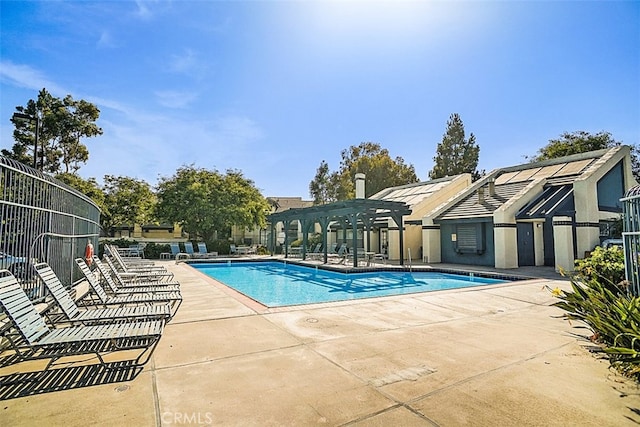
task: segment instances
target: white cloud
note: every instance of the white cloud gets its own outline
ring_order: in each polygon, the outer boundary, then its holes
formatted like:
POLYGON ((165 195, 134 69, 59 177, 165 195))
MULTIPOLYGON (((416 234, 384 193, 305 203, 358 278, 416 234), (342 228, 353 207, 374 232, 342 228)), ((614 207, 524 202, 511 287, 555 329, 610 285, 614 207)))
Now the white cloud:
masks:
POLYGON ((69 92, 50 80, 39 71, 27 65, 23 65, 15 64, 10 61, 2 61, 0 64, 0 79, 8 84, 15 86, 29 89, 38 90, 45 88, 52 94, 58 96, 63 96, 69 92))
POLYGON ((171 72, 182 74, 192 77, 200 78, 206 70, 206 65, 199 59, 194 51, 190 49, 186 49, 181 55, 172 55, 169 62, 168 69, 171 72))
POLYGON ((149 8, 149 2, 141 0, 136 0, 136 4, 137 8, 136 14, 141 18, 143 19, 147 19, 151 18, 152 14, 149 8))
POLYGON ((122 175, 142 179, 155 186, 159 176, 171 177, 180 166, 193 164, 197 167, 224 171, 228 169, 242 169, 247 166, 247 156, 263 158, 268 150, 258 142, 264 138, 264 133, 257 123, 246 117, 230 116, 209 118, 205 117, 181 118, 159 115, 124 107, 127 112, 126 121, 112 115, 108 110, 100 120, 105 135, 85 141, 90 153, 89 162, 79 170, 80 174, 85 177, 94 177, 101 180, 104 175, 122 175))
POLYGON ((115 47, 115 44, 111 35, 110 32, 105 30, 101 32, 100 37, 97 42, 97 46, 100 48, 108 48, 115 47))
POLYGON ((197 98, 197 94, 193 92, 186 92, 167 90, 165 91, 156 91, 155 95, 159 104, 166 107, 171 108, 185 108, 192 102, 197 98))

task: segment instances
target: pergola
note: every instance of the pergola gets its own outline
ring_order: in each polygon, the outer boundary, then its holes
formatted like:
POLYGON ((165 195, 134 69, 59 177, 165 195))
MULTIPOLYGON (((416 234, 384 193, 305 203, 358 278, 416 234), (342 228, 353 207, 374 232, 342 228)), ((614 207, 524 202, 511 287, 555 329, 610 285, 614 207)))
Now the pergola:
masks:
MULTIPOLYGON (((367 246, 366 251, 370 251, 370 231, 375 221, 379 219, 392 218, 399 229, 400 265, 404 265, 403 216, 411 214, 411 210, 406 203, 371 199, 353 199, 303 208, 296 208, 270 214, 266 217, 270 221, 271 233, 271 247, 275 247, 275 225, 279 222, 283 222, 286 231, 292 221, 300 221, 303 237, 302 258, 306 259, 307 235, 316 222, 321 225, 323 241, 327 243, 327 234, 330 223, 335 222, 341 223, 343 227, 343 234, 346 240, 347 225, 351 225, 353 231, 352 236, 353 266, 358 267, 357 228, 361 223, 367 233, 367 246)), ((285 257, 288 257, 288 248, 289 244, 287 233, 285 233, 284 248, 285 257)), ((323 244, 324 264, 328 259, 328 253, 327 244, 323 244)))

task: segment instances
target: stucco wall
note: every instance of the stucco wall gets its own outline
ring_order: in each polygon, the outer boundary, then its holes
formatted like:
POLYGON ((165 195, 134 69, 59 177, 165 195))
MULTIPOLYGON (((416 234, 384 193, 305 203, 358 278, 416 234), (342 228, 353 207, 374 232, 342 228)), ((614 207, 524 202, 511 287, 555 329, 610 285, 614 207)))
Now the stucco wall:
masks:
POLYGON ((452 242, 452 235, 456 233, 456 223, 448 222, 441 223, 441 251, 443 263, 451 263, 489 266, 493 267, 495 262, 494 250, 495 246, 492 225, 491 221, 470 223, 468 224, 482 224, 484 228, 485 246, 485 251, 481 254, 476 254, 464 253, 460 254, 456 252, 454 242, 452 242))

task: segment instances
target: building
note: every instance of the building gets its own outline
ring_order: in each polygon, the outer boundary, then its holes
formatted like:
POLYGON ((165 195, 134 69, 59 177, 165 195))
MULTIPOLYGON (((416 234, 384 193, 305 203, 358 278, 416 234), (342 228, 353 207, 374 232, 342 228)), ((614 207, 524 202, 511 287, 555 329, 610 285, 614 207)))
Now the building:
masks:
POLYGON ((614 148, 575 155, 541 162, 496 169, 443 204, 422 217, 423 261, 431 263, 453 263, 490 266, 498 268, 514 268, 531 265, 539 266, 546 265, 572 272, 575 258, 580 258, 610 235, 612 224, 620 219, 622 209, 620 200, 628 189, 636 185, 632 172, 629 146, 619 146, 614 148))
MULTIPOLYGON (((260 245, 267 246, 270 241, 269 229, 257 227, 253 229, 248 229, 244 227, 233 227, 231 238, 236 243, 250 246, 255 245, 260 245)), ((309 207, 313 205, 313 201, 308 200, 304 200, 300 197, 266 197, 271 204, 272 208, 270 213, 280 212, 292 209, 309 207)), ((297 221, 289 226, 288 234, 290 241, 296 240, 302 236, 302 231, 297 221)), ((284 225, 279 223, 275 231, 277 234, 284 233, 284 225)))
MULTIPOLYGON (((452 177, 447 177, 435 180, 387 188, 373 195, 368 199, 400 202, 404 202, 411 210, 411 214, 403 218, 404 236, 404 259, 421 259, 423 250, 422 233, 422 218, 430 212, 450 199, 463 190, 471 185, 471 174, 462 174, 452 177)), ((395 223, 393 219, 389 218, 382 222, 378 222, 375 227, 376 232, 372 238, 372 247, 376 252, 387 255, 390 260, 396 260, 400 259, 399 230, 399 225, 395 223)))

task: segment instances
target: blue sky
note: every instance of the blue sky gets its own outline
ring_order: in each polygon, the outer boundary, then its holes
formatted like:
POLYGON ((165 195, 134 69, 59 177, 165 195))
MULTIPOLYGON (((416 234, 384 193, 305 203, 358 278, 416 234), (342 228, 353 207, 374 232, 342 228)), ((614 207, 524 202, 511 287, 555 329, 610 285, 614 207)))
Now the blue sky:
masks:
POLYGON ((474 132, 480 149, 480 170, 519 164, 564 131, 610 132, 616 140, 629 144, 640 144, 640 2, 509 2, 233 1, 173 1, 33 2, 1 1, 0 6, 0 148, 10 148, 13 144, 10 118, 17 105, 24 105, 44 87, 57 97, 68 95, 98 104, 103 135, 85 140, 91 160, 79 170, 80 176, 101 179, 105 174, 135 177, 155 185, 159 176, 170 177, 182 164, 218 170, 239 169, 267 196, 309 196, 308 187, 322 159, 328 162, 331 170, 338 170, 341 150, 368 140, 376 142, 414 166, 420 180, 426 180, 451 112, 460 114, 468 134, 474 132))

